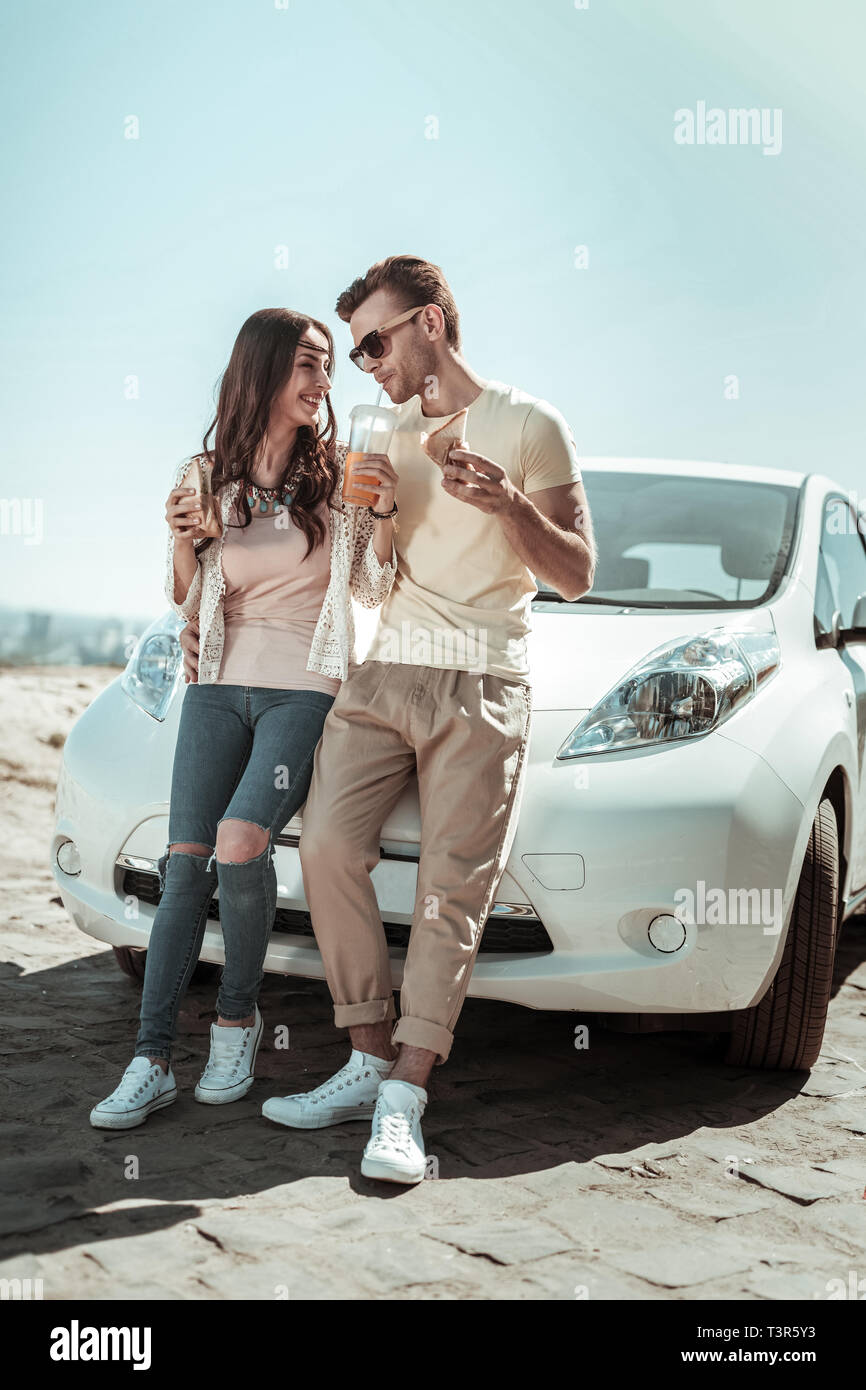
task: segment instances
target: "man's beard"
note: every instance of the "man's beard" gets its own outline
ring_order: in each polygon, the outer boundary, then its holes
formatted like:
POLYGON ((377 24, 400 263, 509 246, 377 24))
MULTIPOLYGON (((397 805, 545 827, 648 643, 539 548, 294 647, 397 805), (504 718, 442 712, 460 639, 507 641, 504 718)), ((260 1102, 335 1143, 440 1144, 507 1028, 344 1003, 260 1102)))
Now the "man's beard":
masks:
POLYGON ((411 352, 396 371, 393 381, 388 383, 388 387, 393 386, 396 394, 386 388, 387 393, 394 404, 403 404, 415 395, 424 396, 429 389, 436 387, 435 354, 431 351, 421 350, 411 352))

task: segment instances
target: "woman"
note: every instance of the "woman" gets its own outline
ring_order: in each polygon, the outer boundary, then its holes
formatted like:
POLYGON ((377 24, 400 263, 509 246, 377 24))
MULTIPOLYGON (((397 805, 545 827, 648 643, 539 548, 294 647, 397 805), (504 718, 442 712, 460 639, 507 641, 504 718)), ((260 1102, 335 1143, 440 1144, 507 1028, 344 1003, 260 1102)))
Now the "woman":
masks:
POLYGON ((159 862, 161 897, 150 937, 135 1054, 116 1090, 90 1112, 91 1125, 112 1129, 131 1128, 178 1097, 170 1062, 179 1006, 199 956, 210 900, 218 884, 225 962, 210 1041, 210 1057, 194 1093, 199 1101, 218 1105, 241 1098, 250 1088, 263 1025, 257 1001, 277 896, 273 839, 305 802, 321 730, 354 648, 351 594, 369 608, 384 601, 396 574, 391 520, 374 514, 393 512, 396 475, 385 455, 370 455, 363 472, 377 481, 377 499, 370 509, 340 502, 346 447, 335 443, 335 419, 329 397, 334 342, 325 324, 284 308, 255 312, 242 327, 222 379, 215 419, 205 435, 200 463, 205 480, 201 495, 183 483, 193 459, 182 465, 165 507, 169 530, 165 592, 177 615, 200 622, 198 681, 186 687, 175 754, 166 852, 159 862), (215 516, 211 538, 200 529, 215 516))

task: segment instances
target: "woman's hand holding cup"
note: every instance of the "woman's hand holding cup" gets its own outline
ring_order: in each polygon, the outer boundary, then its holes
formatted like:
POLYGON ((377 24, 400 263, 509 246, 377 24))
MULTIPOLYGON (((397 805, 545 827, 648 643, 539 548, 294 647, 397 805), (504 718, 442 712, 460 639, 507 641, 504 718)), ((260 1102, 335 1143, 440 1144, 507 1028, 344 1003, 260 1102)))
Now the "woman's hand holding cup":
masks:
POLYGON ((371 453, 358 460, 355 475, 357 482, 372 493, 376 493, 376 500, 370 504, 375 512, 389 512, 393 508, 398 477, 387 455, 371 453))

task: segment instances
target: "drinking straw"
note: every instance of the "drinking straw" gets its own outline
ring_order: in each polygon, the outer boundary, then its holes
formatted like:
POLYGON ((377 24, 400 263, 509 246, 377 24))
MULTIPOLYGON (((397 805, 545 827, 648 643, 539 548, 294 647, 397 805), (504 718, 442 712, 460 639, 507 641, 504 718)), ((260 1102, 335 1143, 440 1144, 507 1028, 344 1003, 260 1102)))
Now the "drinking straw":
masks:
MULTIPOLYGON (((369 453, 370 451, 369 447, 373 431, 373 420, 371 419, 363 453, 369 453)), ((374 408, 378 408, 383 392, 383 385, 380 385, 374 408)))

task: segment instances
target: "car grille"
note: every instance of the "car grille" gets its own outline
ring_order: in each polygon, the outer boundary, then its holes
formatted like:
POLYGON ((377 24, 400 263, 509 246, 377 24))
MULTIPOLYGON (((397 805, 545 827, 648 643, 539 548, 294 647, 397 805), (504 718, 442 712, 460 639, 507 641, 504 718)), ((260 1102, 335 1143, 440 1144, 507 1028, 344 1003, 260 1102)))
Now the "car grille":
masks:
MULTIPOLYGON (((508 917, 494 914, 486 920, 478 955, 505 954, 541 954, 553 952, 552 943, 542 923, 533 916, 508 917)), ((133 896, 142 902, 157 905, 161 897, 157 875, 146 871, 125 869, 122 879, 123 896, 133 896)), ((309 913, 304 911, 277 907, 273 932, 305 937, 315 940, 309 913)), ((386 941, 391 948, 406 950, 409 940, 410 924, 384 923, 386 941)), ((208 918, 219 920, 219 899, 213 898, 209 906, 208 918)))

